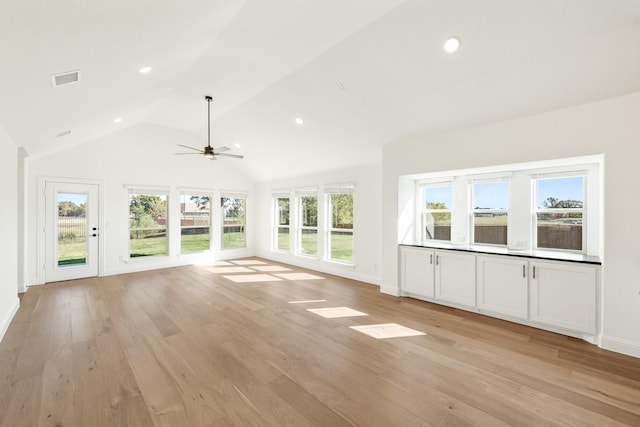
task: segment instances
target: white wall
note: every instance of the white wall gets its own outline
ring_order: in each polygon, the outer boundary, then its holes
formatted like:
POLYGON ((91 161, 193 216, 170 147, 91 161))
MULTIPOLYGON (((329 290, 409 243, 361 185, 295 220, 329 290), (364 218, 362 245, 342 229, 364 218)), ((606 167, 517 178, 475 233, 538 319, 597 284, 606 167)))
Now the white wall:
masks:
MULTIPOLYGON (((27 284, 40 284, 38 269, 44 261, 38 258, 38 245, 43 242, 43 236, 38 236, 38 212, 44 209, 43 202, 38 195, 38 177, 72 178, 99 181, 102 185, 102 205, 103 213, 101 232, 103 259, 101 274, 108 275, 178 265, 195 262, 239 257, 252 255, 255 251, 253 242, 255 210, 252 201, 254 194, 254 183, 235 168, 234 163, 241 160, 221 158, 213 161, 197 156, 175 156, 174 152, 185 152, 175 144, 199 147, 206 145, 206 141, 191 133, 149 124, 141 124, 48 156, 34 159, 28 157, 27 242, 27 284), (179 188, 208 189, 214 190, 213 213, 213 240, 216 248, 209 254, 179 255, 179 232, 176 226, 170 233, 170 257, 147 257, 128 260, 128 190, 125 185, 167 187, 170 191, 170 214, 178 211, 179 188), (248 192, 247 223, 247 248, 236 250, 219 250, 220 216, 217 199, 221 189, 248 192)), ((179 224, 175 214, 170 223, 179 224)))
POLYGON ((629 95, 546 113, 443 134, 417 134, 385 146, 383 152, 383 201, 382 292, 398 294, 397 246, 398 240, 398 188, 400 175, 480 167, 587 155, 604 154, 604 235, 602 325, 602 347, 640 357, 640 260, 640 222, 637 218, 640 207, 640 199, 636 187, 638 163, 640 159, 640 92, 629 95))
MULTIPOLYGON (((381 167, 376 165, 340 170, 336 170, 323 173, 257 184, 257 209, 260 214, 258 218, 257 255, 262 257, 375 284, 379 284, 381 259, 380 249, 381 245, 381 194, 380 190, 381 180, 381 167), (347 266, 323 260, 297 256, 271 250, 271 235, 273 223, 272 191, 277 190, 294 190, 301 187, 318 186, 320 197, 325 186, 354 182, 354 266, 347 266)), ((323 199, 319 198, 318 208, 319 212, 319 237, 324 235, 322 220, 324 212, 323 199)))
POLYGON ((18 291, 18 184, 18 148, 9 137, 2 126, 0 126, 0 195, 2 193, 0 229, 0 270, 1 274, 0 279, 0 341, 4 335, 19 306, 18 291))

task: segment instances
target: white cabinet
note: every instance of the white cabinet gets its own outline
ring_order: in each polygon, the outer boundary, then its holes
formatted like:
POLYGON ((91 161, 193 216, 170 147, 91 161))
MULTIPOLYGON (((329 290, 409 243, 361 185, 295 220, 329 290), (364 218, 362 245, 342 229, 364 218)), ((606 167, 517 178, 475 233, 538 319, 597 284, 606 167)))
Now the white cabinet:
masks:
POLYGON ((434 297, 434 251, 429 249, 403 247, 401 250, 401 267, 400 269, 402 290, 409 293, 419 296, 430 297, 434 297))
POLYGON ((513 258, 502 256, 490 256, 478 255, 477 260, 477 306, 482 311, 486 311, 523 319, 528 319, 528 277, 529 261, 525 258, 513 258))
POLYGON ((474 254, 454 252, 455 251, 435 251, 435 297, 440 300, 473 307, 476 305, 475 270, 475 262, 476 258, 474 254))
POLYGON ((402 291, 409 295, 481 312, 536 327, 574 334, 586 334, 592 336, 597 334, 599 275, 600 265, 558 261, 542 261, 538 259, 503 255, 483 254, 451 250, 413 247, 400 247, 400 280, 402 291))
POLYGON ((598 266, 556 262, 545 262, 530 260, 531 279, 531 289, 530 296, 531 320, 542 323, 581 332, 593 334, 597 332, 597 276, 598 266))

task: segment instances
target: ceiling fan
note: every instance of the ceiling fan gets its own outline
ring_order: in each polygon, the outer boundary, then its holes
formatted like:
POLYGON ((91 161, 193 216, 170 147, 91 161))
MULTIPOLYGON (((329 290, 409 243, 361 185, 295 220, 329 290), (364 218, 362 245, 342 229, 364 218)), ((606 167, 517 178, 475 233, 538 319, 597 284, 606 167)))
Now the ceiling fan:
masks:
POLYGON ((177 155, 187 155, 198 154, 202 155, 210 160, 215 160, 217 156, 223 156, 241 159, 245 156, 224 152, 231 150, 225 146, 216 148, 212 147, 210 143, 211 131, 211 127, 210 123, 211 119, 210 107, 212 100, 212 96, 205 96, 205 100, 207 101, 208 105, 208 130, 207 137, 208 135, 207 145, 202 149, 200 149, 180 144, 176 144, 181 147, 196 151, 197 152, 181 153, 174 153, 177 155))

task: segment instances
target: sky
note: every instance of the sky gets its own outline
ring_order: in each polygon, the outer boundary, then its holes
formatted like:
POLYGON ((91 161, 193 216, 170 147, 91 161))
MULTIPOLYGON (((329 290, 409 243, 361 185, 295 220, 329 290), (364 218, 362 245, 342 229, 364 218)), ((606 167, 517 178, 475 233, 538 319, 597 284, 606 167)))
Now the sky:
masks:
POLYGON ((584 177, 580 176, 575 177, 571 177, 544 179, 538 179, 536 189, 536 202, 538 208, 544 208, 543 201, 549 197, 553 197, 559 200, 575 200, 584 201, 584 194, 583 185, 584 177))
POLYGON ((82 193, 58 193, 58 203, 65 201, 70 201, 74 203, 78 206, 81 204, 86 202, 86 194, 82 193))
MULTIPOLYGON (((543 201, 550 197, 553 197, 559 200, 575 200, 584 201, 583 189, 584 177, 580 176, 564 177, 557 178, 537 179, 535 191, 536 196, 536 206, 543 208, 543 201)), ((472 206, 487 209, 508 209, 509 193, 509 182, 494 182, 492 183, 479 183, 473 184, 473 196, 472 206)), ((425 197, 427 202, 442 202, 450 209, 452 205, 452 191, 450 186, 425 187, 425 197)))

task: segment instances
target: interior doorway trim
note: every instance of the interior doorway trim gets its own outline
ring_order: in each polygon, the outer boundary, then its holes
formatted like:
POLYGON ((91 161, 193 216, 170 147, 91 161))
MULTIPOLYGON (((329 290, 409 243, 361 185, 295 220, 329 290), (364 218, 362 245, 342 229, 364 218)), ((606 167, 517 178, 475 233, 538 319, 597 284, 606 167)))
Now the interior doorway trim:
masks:
MULTIPOLYGON (((60 183, 83 184, 97 185, 98 189, 98 211, 99 217, 98 221, 100 233, 105 233, 103 185, 103 180, 86 179, 62 177, 42 176, 38 176, 37 183, 37 202, 36 206, 37 216, 37 259, 36 263, 37 273, 37 285, 43 285, 46 280, 45 270, 46 256, 46 239, 45 235, 46 215, 45 202, 46 204, 46 185, 48 182, 53 183, 60 183)), ((105 251, 104 238, 100 238, 98 244, 98 276, 104 276, 104 267, 105 251)))

